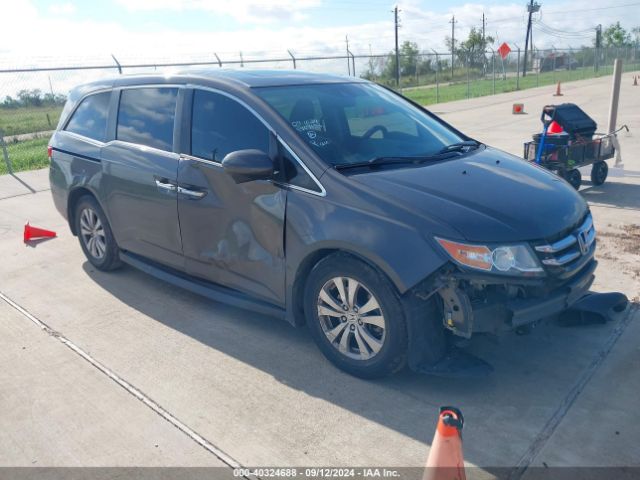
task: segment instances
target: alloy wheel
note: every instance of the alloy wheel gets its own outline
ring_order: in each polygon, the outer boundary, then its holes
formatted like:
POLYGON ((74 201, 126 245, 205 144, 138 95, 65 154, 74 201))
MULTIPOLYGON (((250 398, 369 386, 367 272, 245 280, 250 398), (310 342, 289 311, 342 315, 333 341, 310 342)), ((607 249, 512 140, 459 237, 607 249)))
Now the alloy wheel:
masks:
POLYGON ((385 319, 378 300, 367 287, 353 278, 345 277, 333 277, 325 283, 319 293, 317 301, 318 316, 323 332, 333 347, 337 349, 343 355, 356 360, 369 360, 379 353, 385 341, 386 325, 385 319))
POLYGON ((106 239, 104 227, 97 213, 92 208, 85 208, 81 211, 80 218, 80 234, 88 252, 96 259, 101 259, 105 256, 106 250, 106 239))

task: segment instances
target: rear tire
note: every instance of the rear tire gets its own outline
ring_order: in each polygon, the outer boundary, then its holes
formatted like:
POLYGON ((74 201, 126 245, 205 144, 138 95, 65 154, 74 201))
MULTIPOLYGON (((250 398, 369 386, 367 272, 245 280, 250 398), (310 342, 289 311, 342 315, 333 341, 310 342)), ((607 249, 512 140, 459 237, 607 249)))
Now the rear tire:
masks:
POLYGON ((94 197, 86 195, 79 199, 76 205, 74 218, 75 222, 75 230, 78 236, 82 250, 90 263, 99 270, 106 271, 110 271, 118 268, 122 265, 119 256, 119 250, 107 219, 102 209, 94 197))
POLYGON ((608 164, 604 161, 599 161, 592 164, 591 175, 591 180, 593 184, 597 186, 602 185, 605 181, 607 177, 608 173, 608 164))
POLYGON ((407 345, 407 332, 405 314, 399 297, 390 281, 382 274, 364 262, 349 255, 338 253, 324 258, 310 272, 305 288, 304 305, 306 320, 314 340, 322 352, 335 366, 355 376, 369 379, 382 377, 401 370, 406 365, 407 345))

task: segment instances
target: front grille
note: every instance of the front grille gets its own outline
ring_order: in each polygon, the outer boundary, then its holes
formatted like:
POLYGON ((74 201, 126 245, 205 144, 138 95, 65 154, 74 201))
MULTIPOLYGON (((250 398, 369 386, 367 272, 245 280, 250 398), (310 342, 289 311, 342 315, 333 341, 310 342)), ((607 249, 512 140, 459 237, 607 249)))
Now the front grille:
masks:
POLYGON ((575 229, 568 235, 552 242, 535 244, 533 246, 540 260, 548 272, 553 275, 560 276, 565 278, 574 274, 594 255, 596 234, 591 215, 592 214, 588 214, 580 226, 575 229))

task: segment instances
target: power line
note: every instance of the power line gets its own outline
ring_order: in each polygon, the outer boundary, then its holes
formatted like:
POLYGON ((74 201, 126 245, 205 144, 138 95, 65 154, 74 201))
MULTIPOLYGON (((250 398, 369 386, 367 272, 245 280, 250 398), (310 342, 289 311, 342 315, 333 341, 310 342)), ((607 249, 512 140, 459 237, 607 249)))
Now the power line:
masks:
POLYGON ((545 11, 546 15, 552 14, 553 15, 557 14, 572 13, 577 13, 591 11, 607 10, 611 9, 622 8, 632 6, 636 6, 640 5, 640 2, 633 3, 609 6, 605 7, 599 7, 587 9, 581 9, 583 8, 578 9, 558 11, 553 10, 549 11, 545 11))
POLYGON ((542 32, 546 34, 557 38, 568 39, 579 39, 593 36, 592 29, 576 32, 565 32, 548 27, 540 22, 534 22, 537 28, 542 32))
POLYGON ((538 26, 537 25, 538 30, 550 36, 557 37, 557 38, 574 39, 578 39, 592 36, 592 33, 586 33, 578 35, 563 35, 553 31, 549 31, 545 29, 538 26))
POLYGON ((556 34, 545 32, 542 29, 541 32, 551 37, 563 40, 583 40, 587 39, 591 37, 591 35, 587 35, 580 37, 568 37, 560 36, 556 34))
POLYGON ((581 30, 573 31, 569 31, 562 29, 558 29, 549 25, 548 25, 541 20, 537 19, 539 20, 534 20, 535 23, 538 24, 548 30, 557 32, 563 34, 575 34, 592 33, 593 28, 589 28, 581 30))

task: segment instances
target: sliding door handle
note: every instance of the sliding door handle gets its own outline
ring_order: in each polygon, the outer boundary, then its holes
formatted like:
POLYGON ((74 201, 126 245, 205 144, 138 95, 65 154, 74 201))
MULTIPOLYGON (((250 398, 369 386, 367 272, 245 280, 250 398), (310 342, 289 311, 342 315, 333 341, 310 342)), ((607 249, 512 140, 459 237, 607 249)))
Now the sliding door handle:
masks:
POLYGON ((168 179, 164 178, 157 178, 156 176, 155 180, 156 186, 160 189, 172 192, 174 192, 177 190, 177 186, 169 181, 168 179))

